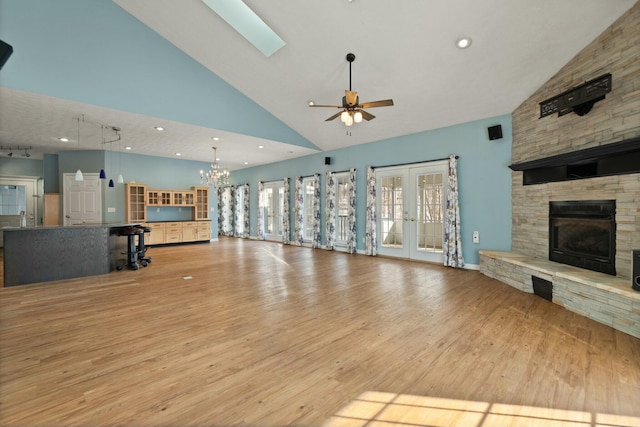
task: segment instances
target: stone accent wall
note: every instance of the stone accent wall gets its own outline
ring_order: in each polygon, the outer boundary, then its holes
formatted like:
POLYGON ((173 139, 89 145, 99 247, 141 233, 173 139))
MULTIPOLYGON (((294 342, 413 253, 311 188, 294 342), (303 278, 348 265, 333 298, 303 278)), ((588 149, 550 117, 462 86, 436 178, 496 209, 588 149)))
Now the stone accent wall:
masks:
MULTIPOLYGON (((568 63, 552 78, 513 112, 512 163, 518 163, 621 141, 640 136, 640 36, 640 1, 568 63), (559 117, 555 115, 539 118, 539 103, 605 73, 612 73, 612 90, 605 99, 596 103, 590 112, 583 116, 572 113, 559 117)), ((546 259, 548 255, 548 201, 615 199, 617 204, 616 267, 618 276, 631 278, 632 249, 640 249, 640 174, 585 179, 565 182, 522 186, 522 172, 512 172, 512 251, 546 259)))

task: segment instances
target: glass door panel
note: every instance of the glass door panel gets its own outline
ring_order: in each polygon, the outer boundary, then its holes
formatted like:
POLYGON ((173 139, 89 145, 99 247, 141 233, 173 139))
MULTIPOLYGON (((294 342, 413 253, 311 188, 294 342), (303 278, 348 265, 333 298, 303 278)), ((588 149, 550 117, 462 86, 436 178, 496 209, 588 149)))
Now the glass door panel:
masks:
POLYGON ((379 223, 378 232, 378 252, 382 255, 404 257, 408 257, 408 248, 407 244, 408 238, 407 232, 408 230, 407 223, 409 220, 405 197, 406 192, 405 187, 408 182, 406 171, 390 171, 388 172, 381 172, 377 177, 377 196, 378 219, 379 223))

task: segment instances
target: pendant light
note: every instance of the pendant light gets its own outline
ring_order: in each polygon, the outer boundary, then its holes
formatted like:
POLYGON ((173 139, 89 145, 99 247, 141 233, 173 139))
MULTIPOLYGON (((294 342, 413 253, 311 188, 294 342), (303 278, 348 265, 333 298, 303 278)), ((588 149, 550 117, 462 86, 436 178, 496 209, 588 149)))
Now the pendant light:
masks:
POLYGON ((121 140, 120 138, 118 146, 119 148, 119 174, 117 178, 117 183, 122 184, 124 183, 124 181, 122 173, 122 161, 121 157, 122 155, 121 140))
MULTIPOLYGON (((80 168, 78 168, 75 174, 75 181, 84 181, 83 174, 80 168)), ((79 151, 80 149, 80 116, 78 116, 77 121, 78 121, 77 125, 78 149, 79 151)))
MULTIPOLYGON (((100 179, 106 179, 106 173, 104 169, 105 168, 101 168, 99 176, 100 179)), ((101 125, 101 135, 103 146, 105 142, 104 135, 104 125, 101 125)))
MULTIPOLYGON (((109 149, 110 155, 110 170, 112 174, 113 172, 113 157, 112 146, 112 142, 110 142, 110 151, 109 149)), ((110 179, 108 185, 110 188, 114 188, 114 183, 113 179, 110 179)))

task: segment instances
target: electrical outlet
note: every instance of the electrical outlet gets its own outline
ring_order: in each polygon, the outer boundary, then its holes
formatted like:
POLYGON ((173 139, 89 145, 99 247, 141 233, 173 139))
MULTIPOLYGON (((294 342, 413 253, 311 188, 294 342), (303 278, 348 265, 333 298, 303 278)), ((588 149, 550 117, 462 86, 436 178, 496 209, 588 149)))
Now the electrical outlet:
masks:
POLYGON ((112 207, 108 207, 108 208, 107 212, 110 213, 114 213, 116 212, 116 208, 112 207))
POLYGON ((472 240, 473 238, 473 243, 478 244, 479 242, 479 232, 474 230, 472 240))

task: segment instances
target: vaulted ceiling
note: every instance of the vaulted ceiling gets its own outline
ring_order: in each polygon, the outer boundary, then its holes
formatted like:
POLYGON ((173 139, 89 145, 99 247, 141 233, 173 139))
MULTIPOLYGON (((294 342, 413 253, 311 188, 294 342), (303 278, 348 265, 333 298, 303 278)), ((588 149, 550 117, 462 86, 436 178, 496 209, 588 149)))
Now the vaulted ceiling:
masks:
POLYGON ((201 0, 121 0, 93 2, 74 0, 0 0, 0 38, 14 46, 14 54, 0 72, 0 145, 31 147, 34 154, 77 149, 106 149, 100 142, 110 139, 100 124, 120 127, 123 145, 131 145, 135 153, 171 157, 180 151, 182 159, 210 160, 212 145, 217 145, 222 164, 233 170, 510 113, 637 1, 633 0, 486 0, 481 2, 469 0, 322 0, 245 0, 245 4, 281 37, 285 45, 267 57, 201 0), (352 88, 363 102, 392 98, 395 106, 367 110, 377 118, 347 127, 340 120, 324 121, 338 109, 308 107, 308 102, 338 105, 349 86, 349 64, 344 57, 351 52, 357 57, 352 64, 352 88), (165 98, 157 98, 137 89, 165 74, 171 78, 157 84, 165 98), (455 41, 468 36, 473 42, 468 49, 457 49, 455 41), (56 138, 68 133, 72 140, 66 146, 56 138), (116 75, 129 81, 118 86, 110 77, 116 75), (215 91, 203 85, 209 79, 215 83, 215 91), (61 70, 62 60, 75 65, 61 70), (166 132, 154 131, 153 126, 165 126, 166 132), (170 52, 163 63, 161 55, 170 52))

